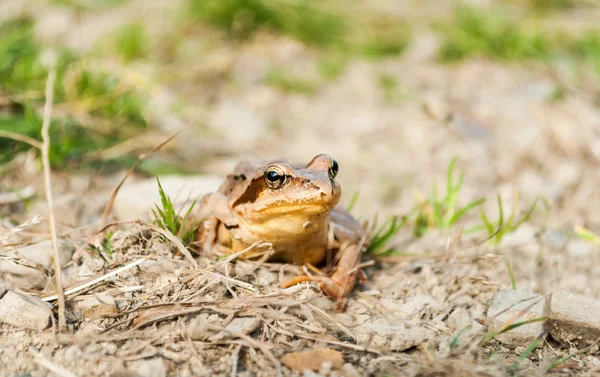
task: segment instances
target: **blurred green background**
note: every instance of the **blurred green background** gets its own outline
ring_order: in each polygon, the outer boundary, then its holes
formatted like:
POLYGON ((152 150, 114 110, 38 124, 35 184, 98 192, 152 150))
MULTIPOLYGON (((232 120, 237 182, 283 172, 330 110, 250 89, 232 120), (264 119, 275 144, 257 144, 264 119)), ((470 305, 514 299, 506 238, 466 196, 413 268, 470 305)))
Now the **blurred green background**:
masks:
MULTIPOLYGON (((507 65, 534 65, 551 71, 566 72, 576 86, 579 78, 600 75, 600 27, 596 2, 571 0, 475 1, 466 2, 446 1, 205 0, 160 1, 151 6, 144 2, 121 0, 93 0, 3 1, 0 22, 0 129, 20 133, 39 139, 45 83, 50 65, 56 68, 55 107, 52 128, 51 161, 55 168, 109 170, 131 165, 140 153, 159 143, 155 137, 148 142, 127 142, 160 130, 166 137, 175 130, 166 130, 163 123, 165 115, 178 118, 182 124, 194 128, 201 139, 219 140, 219 129, 208 125, 206 114, 197 109, 211 107, 216 92, 237 87, 231 75, 230 56, 233 52, 290 39, 310 55, 316 69, 304 76, 282 66, 271 65, 256 79, 285 93, 312 96, 343 73, 349 61, 358 59, 373 63, 398 58, 422 35, 434 35, 439 44, 434 57, 441 64, 456 64, 466 59, 482 59, 500 61, 507 65), (174 95, 165 97, 165 89, 174 95)), ((188 172, 195 167, 187 163, 185 152, 176 158, 148 160, 140 170, 150 174, 168 171, 188 172)), ((403 101, 401 86, 392 75, 380 74, 379 84, 387 102, 403 101)), ((5 164, 30 146, 7 138, 1 138, 0 164, 5 164)), ((558 85, 549 101, 561 101, 567 90, 567 86, 558 85)), ((277 124, 272 124, 272 131, 277 133, 277 124)))

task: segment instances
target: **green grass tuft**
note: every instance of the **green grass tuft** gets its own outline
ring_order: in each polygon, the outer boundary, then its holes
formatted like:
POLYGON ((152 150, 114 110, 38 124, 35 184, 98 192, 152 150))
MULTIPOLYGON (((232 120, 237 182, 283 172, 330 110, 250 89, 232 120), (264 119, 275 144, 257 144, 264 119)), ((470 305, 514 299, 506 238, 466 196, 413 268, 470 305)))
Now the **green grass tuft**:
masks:
POLYGON ((341 43, 346 26, 341 17, 320 7, 320 2, 313 0, 305 0, 290 2, 285 2, 265 0, 189 0, 189 14, 194 18, 205 21, 218 27, 233 37, 240 39, 247 39, 260 29, 289 35, 308 44, 323 46, 341 43))
POLYGON ((88 11, 97 11, 109 8, 116 7, 123 5, 129 2, 131 0, 52 0, 52 3, 72 7, 79 10, 88 11))
POLYGON ((141 23, 132 23, 122 27, 118 32, 116 38, 116 53, 120 56, 127 62, 142 58, 143 58, 148 54, 149 40, 147 33, 144 27, 141 23))
MULTIPOLYGON (((73 166, 82 167, 97 166, 92 160, 88 161, 86 155, 93 151, 110 147, 135 135, 146 128, 142 105, 143 99, 135 90, 124 85, 119 78, 108 72, 86 68, 76 73, 72 71, 78 58, 72 51, 58 48, 53 50, 57 55, 55 97, 56 106, 61 108, 62 112, 55 112, 50 136, 52 141, 50 153, 50 161, 53 166, 63 168, 73 166)), ((8 130, 39 139, 42 121, 39 111, 44 101, 44 93, 48 70, 42 62, 44 48, 33 37, 34 22, 27 18, 16 18, 0 24, 0 95, 9 98, 9 104, 0 108, 0 129, 8 130)), ((9 139, 0 139, 0 164, 10 161, 16 154, 31 147, 9 139)))
POLYGON ((361 29, 361 36, 356 38, 356 46, 361 54, 369 58, 376 59, 399 56, 404 52, 411 39, 411 31, 410 27, 407 23, 395 18, 380 15, 370 20, 366 21, 364 25, 361 29))
POLYGON ((293 93, 308 94, 312 94, 316 89, 315 84, 309 81, 296 78, 287 73, 280 69, 271 69, 267 74, 265 80, 268 85, 278 88, 285 92, 293 93))
POLYGON ((574 0, 530 0, 531 6, 534 10, 538 11, 561 10, 572 8, 576 5, 574 0))
POLYGON ((423 203, 419 205, 417 216, 415 221, 414 234, 418 237, 422 236, 429 228, 438 228, 443 230, 447 230, 455 224, 469 212, 484 203, 486 199, 482 198, 473 201, 460 208, 457 203, 459 194, 464 180, 464 173, 461 173, 457 180, 455 179, 454 172, 456 161, 454 157, 447 168, 446 187, 446 194, 441 198, 438 197, 437 185, 433 186, 431 197, 423 203))
POLYGON ((396 78, 389 74, 381 73, 378 78, 379 85, 384 95, 384 99, 386 103, 392 103, 398 100, 401 96, 398 82, 396 78))
POLYGON ((387 246, 389 242, 407 223, 410 217, 411 216, 405 216, 401 217, 397 216, 392 216, 379 227, 377 229, 377 219, 374 220, 370 238, 370 245, 364 254, 368 254, 382 256, 403 255, 403 253, 397 252, 392 248, 388 248, 387 246))
POLYGON ((547 34, 537 30, 529 30, 518 21, 510 18, 498 8, 492 12, 466 6, 461 6, 456 11, 456 19, 454 23, 442 28, 444 41, 440 53, 440 58, 444 61, 454 61, 476 56, 494 58, 503 60, 516 61, 527 59, 545 59, 550 55, 552 43, 547 34))
POLYGON ((318 69, 321 75, 325 78, 329 80, 333 80, 338 78, 344 72, 348 62, 349 58, 348 54, 338 51, 333 53, 329 52, 324 54, 324 56, 319 59, 318 64, 318 69))
POLYGON ((579 38, 574 40, 570 45, 570 52, 575 59, 580 60, 589 65, 594 69, 597 74, 600 74, 600 31, 596 30, 588 30, 579 38))
POLYGON ((499 216, 497 221, 491 221, 483 210, 481 212, 481 218, 484 226, 482 226, 467 230, 467 232, 484 228, 487 230, 489 241, 494 245, 498 246, 506 235, 515 231, 526 221, 530 218, 537 205, 539 198, 536 199, 530 206, 523 216, 519 219, 516 218, 518 210, 518 197, 516 194, 513 207, 510 217, 505 221, 504 214, 504 210, 500 196, 498 195, 497 200, 499 211, 499 216))
POLYGON ((157 176, 158 187, 161 200, 161 206, 157 205, 152 210, 154 218, 154 223, 161 228, 167 230, 182 240, 183 244, 187 246, 191 244, 194 240, 195 232, 195 227, 186 227, 185 225, 187 220, 197 201, 194 200, 186 212, 183 218, 181 218, 175 209, 170 197, 165 193, 157 176))

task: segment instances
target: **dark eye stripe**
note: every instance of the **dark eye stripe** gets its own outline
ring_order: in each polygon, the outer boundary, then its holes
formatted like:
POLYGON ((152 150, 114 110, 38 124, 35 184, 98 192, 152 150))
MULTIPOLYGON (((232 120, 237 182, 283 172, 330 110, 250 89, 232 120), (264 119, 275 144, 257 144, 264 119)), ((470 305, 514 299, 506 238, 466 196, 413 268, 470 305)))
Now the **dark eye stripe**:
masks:
POLYGON ((263 191, 267 189, 266 185, 263 178, 259 177, 252 180, 249 185, 245 192, 233 203, 233 207, 243 204, 248 203, 254 203, 258 198, 263 191))

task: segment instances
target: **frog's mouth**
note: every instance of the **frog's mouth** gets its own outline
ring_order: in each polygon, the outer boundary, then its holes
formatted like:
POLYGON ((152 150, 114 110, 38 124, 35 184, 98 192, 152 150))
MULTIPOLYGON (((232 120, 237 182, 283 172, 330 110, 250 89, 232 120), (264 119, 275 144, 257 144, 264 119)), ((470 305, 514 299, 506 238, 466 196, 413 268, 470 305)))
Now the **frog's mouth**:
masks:
POLYGON ((328 213, 332 210, 336 203, 324 203, 308 204, 304 203, 302 204, 289 204, 277 206, 269 206, 262 209, 255 211, 262 216, 272 216, 299 215, 324 215, 328 213))

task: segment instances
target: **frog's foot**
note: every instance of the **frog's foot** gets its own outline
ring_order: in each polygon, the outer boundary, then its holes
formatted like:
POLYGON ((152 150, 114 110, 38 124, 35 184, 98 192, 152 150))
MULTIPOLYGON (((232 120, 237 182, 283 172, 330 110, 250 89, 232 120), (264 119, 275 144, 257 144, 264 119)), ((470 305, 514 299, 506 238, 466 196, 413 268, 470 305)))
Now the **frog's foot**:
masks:
POLYGON ((312 282, 317 283, 322 291, 329 297, 337 302, 337 310, 341 311, 345 308, 346 297, 353 288, 356 281, 356 274, 352 274, 352 276, 345 277, 342 282, 337 280, 335 275, 331 277, 319 276, 311 276, 307 275, 297 276, 281 284, 281 288, 287 288, 291 286, 305 282, 312 282))

